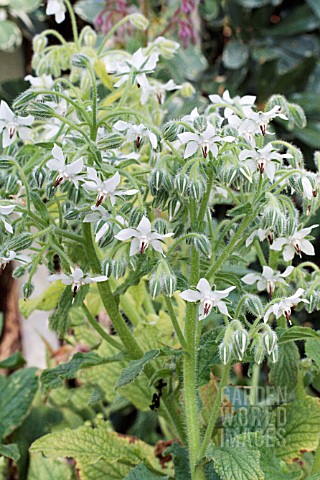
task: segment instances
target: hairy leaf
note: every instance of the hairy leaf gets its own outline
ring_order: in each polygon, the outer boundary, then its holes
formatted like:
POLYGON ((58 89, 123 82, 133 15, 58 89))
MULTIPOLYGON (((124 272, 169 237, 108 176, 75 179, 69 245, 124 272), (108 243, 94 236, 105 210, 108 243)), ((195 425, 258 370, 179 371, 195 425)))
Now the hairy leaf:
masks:
POLYGON ((221 480, 264 480, 264 475, 260 467, 260 455, 259 451, 243 447, 234 448, 228 447, 214 448, 210 446, 207 450, 206 455, 208 459, 213 459, 216 472, 220 475, 221 480))
POLYGON ((160 350, 150 350, 144 354, 144 356, 140 359, 131 361, 128 367, 127 367, 122 371, 120 376, 116 384, 116 388, 124 386, 132 382, 140 375, 144 368, 146 364, 153 360, 160 354, 160 350))
POLYGON ((307 327, 295 326, 293 326, 282 334, 279 339, 278 342, 280 344, 288 342, 304 340, 311 338, 316 338, 319 342, 320 340, 320 336, 319 332, 307 327))
POLYGON ((291 391, 296 387, 298 379, 298 369, 299 353, 297 348, 294 343, 285 343, 279 345, 279 358, 278 362, 274 363, 269 362, 270 370, 269 375, 269 379, 271 384, 277 387, 284 387, 291 391))
POLYGON ((37 390, 38 384, 38 380, 36 376, 36 368, 30 368, 26 369, 23 369, 16 372, 1 382, 0 397, 0 438, 4 438, 15 430, 20 425, 30 409, 32 401, 37 390))
POLYGON ((131 470, 124 480, 166 480, 169 478, 167 475, 165 476, 151 472, 143 463, 138 464, 133 470, 131 470))
POLYGON ((18 444, 9 444, 3 445, 5 444, 0 444, 0 456, 6 457, 11 459, 15 461, 16 462, 19 460, 20 456, 19 449, 17 445, 18 444))

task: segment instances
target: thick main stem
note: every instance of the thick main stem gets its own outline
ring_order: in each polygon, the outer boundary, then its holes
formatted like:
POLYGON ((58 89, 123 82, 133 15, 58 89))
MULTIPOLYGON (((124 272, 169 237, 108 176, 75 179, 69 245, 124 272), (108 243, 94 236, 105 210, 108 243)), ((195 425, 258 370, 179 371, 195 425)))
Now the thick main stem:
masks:
MULTIPOLYGON (((196 467, 199 449, 200 449, 200 434, 197 403, 197 345, 196 345, 198 321, 197 316, 197 307, 192 303, 188 303, 187 308, 185 331, 185 338, 187 343, 188 351, 183 360, 184 401, 185 405, 185 419, 187 430, 190 468, 192 480, 204 480, 204 473, 202 468, 196 472, 196 467)), ((190 281, 192 285, 198 281, 199 269, 199 259, 198 254, 193 247, 192 257, 190 281)))
POLYGON ((227 383, 231 365, 232 364, 228 363, 224 367, 219 386, 218 392, 214 402, 206 432, 202 444, 200 451, 199 462, 203 456, 204 457, 207 448, 212 437, 212 436, 218 416, 222 398, 223 391, 227 383))

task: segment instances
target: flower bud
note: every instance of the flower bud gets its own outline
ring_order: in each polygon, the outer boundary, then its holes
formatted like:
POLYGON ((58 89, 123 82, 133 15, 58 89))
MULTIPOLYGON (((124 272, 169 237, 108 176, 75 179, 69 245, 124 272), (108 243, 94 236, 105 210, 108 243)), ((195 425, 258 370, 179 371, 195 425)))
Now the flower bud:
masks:
POLYGON ((102 275, 108 276, 109 278, 112 273, 112 260, 108 259, 107 260, 103 260, 101 264, 101 269, 102 275))
POLYGON ((176 277, 174 273, 170 269, 170 268, 165 260, 161 260, 153 271, 150 278, 149 286, 150 292, 153 298, 157 296, 162 293, 171 297, 176 289, 176 277))
POLYGON ((150 175, 150 183, 149 181, 150 189, 152 195, 156 195, 159 190, 164 187, 164 175, 162 170, 158 169, 153 169, 150 175))
POLYGON ((168 199, 169 195, 167 191, 163 189, 162 189, 157 192, 156 193, 153 200, 152 205, 155 208, 160 208, 164 209, 168 199))
POLYGON ((262 363, 265 356, 266 352, 262 336, 260 335, 258 335, 256 339, 256 343, 254 351, 254 359, 257 364, 261 364, 262 363))
POLYGON ((225 366, 230 360, 231 360, 233 352, 232 343, 227 341, 226 342, 225 338, 219 346, 219 354, 222 361, 225 366))
POLYGON ((240 361, 243 359, 243 356, 248 345, 249 341, 249 336, 247 331, 241 326, 241 328, 240 328, 234 332, 234 341, 235 349, 237 353, 237 355, 240 361))
POLYGON ((83 39, 84 44, 89 47, 94 47, 95 43, 96 43, 97 35, 95 31, 89 26, 88 25, 84 27, 81 34, 83 39))
POLYGON ((167 222, 161 218, 157 218, 154 222, 154 230, 159 233, 159 234, 164 235, 168 233, 168 229, 167 222))
POLYGON ((177 42, 173 41, 161 36, 155 39, 150 46, 148 45, 149 49, 152 50, 152 48, 156 48, 161 53, 163 57, 167 59, 171 59, 174 55, 180 46, 177 42))
POLYGON ((122 135, 117 134, 111 134, 104 138, 100 139, 97 143, 98 149, 101 150, 106 150, 115 149, 119 147, 123 144, 124 140, 122 135))
POLYGON ((191 198, 192 198, 197 201, 201 201, 199 200, 202 199, 204 192, 203 183, 200 181, 192 181, 189 185, 189 191, 191 198))
POLYGON ((197 236, 193 238, 193 243, 195 248, 199 254, 204 256, 208 258, 211 258, 212 253, 212 249, 211 244, 209 240, 205 235, 201 234, 197 234, 197 236))
POLYGON ((64 214, 64 218, 67 220, 74 220, 78 219, 79 215, 79 211, 76 209, 70 209, 64 214))
POLYGON ((196 91, 192 84, 188 82, 184 82, 181 86, 180 93, 183 98, 188 98, 195 94, 195 90, 196 91))
POLYGON ((80 77, 80 88, 82 92, 86 92, 90 90, 91 86, 91 81, 89 73, 87 71, 83 71, 80 77))
POLYGON ((90 58, 86 55, 80 53, 75 55, 71 58, 71 62, 72 66, 73 66, 80 69, 85 69, 89 67, 91 63, 91 62, 90 58))
POLYGON ((174 182, 175 189, 179 192, 181 196, 186 197, 188 197, 188 191, 189 181, 189 177, 185 175, 180 174, 176 176, 174 182))
POLYGON ((130 22, 135 28, 139 30, 144 31, 148 28, 149 24, 149 20, 143 15, 139 13, 134 13, 129 16, 130 20, 130 22))
POLYGON ((30 102, 30 103, 27 110, 29 114, 33 116, 38 119, 46 119, 51 118, 53 117, 55 113, 53 109, 51 107, 40 101, 32 101, 34 102, 30 102))
POLYGON ((198 116, 200 117, 196 117, 193 123, 194 127, 197 131, 201 133, 205 131, 206 130, 208 125, 206 117, 202 115, 198 116))
POLYGON ((23 295, 25 300, 30 297, 33 292, 34 288, 34 285, 30 282, 26 282, 23 286, 23 295))
POLYGON ((171 142, 175 141, 177 139, 177 135, 179 132, 179 127, 176 122, 172 121, 166 123, 163 128, 163 138, 168 141, 171 142))
POLYGON ((26 268, 24 266, 20 266, 16 268, 15 268, 13 272, 12 273, 12 277, 15 278, 19 278, 23 276, 26 272, 26 268))
POLYGON ((143 214, 143 212, 139 209, 141 208, 133 208, 130 214, 129 222, 128 222, 130 226, 135 227, 138 225, 142 218, 143 214))
POLYGON ((34 53, 38 54, 42 52, 42 51, 46 46, 48 42, 47 37, 44 35, 39 34, 34 37, 32 42, 34 53))
POLYGON ((246 294, 245 305, 247 311, 251 314, 256 317, 262 317, 264 312, 263 306, 261 301, 259 297, 255 295, 251 294, 246 294))
POLYGON ((265 324, 265 330, 262 336, 263 341, 268 355, 271 355, 273 350, 277 347, 277 341, 278 341, 276 333, 271 329, 269 325, 265 324))
POLYGON ((40 189, 42 188, 45 180, 46 176, 44 169, 39 167, 39 168, 34 169, 33 174, 37 187, 40 189))
POLYGON ((1 157, 0 160, 0 169, 3 170, 8 170, 12 168, 13 167, 12 160, 11 161, 10 157, 1 157))
POLYGON ((29 233, 22 233, 18 236, 17 236, 8 242, 7 245, 8 250, 13 250, 16 252, 29 248, 32 244, 33 239, 31 234, 29 233))
POLYGON ((127 262, 125 258, 124 257, 121 259, 116 259, 112 261, 112 272, 113 276, 117 279, 125 275, 127 266, 127 262))
POLYGON ((172 221, 178 214, 179 211, 180 213, 183 211, 183 207, 181 203, 177 198, 174 198, 169 201, 168 206, 169 221, 172 221))
POLYGON ((114 232, 112 227, 110 223, 104 223, 103 221, 97 223, 96 232, 95 230, 96 235, 100 233, 99 232, 100 228, 104 228, 104 231, 102 237, 98 239, 98 244, 100 248, 104 248, 112 242, 114 238, 114 232))

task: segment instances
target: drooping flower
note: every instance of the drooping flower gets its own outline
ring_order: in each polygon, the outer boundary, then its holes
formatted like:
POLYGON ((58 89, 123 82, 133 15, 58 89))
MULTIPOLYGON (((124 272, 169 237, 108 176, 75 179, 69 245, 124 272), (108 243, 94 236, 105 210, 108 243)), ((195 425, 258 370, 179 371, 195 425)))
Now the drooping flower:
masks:
POLYGON ((95 169, 91 167, 87 167, 88 176, 88 180, 84 182, 83 187, 88 190, 92 190, 97 192, 97 198, 96 205, 97 207, 103 202, 105 198, 110 198, 111 205, 115 205, 116 200, 116 196, 127 195, 132 195, 136 194, 139 190, 133 189, 124 191, 120 190, 116 190, 121 180, 120 176, 118 172, 110 178, 104 181, 100 179, 95 169))
MULTIPOLYGON (((222 104, 234 106, 241 109, 242 112, 243 107, 251 107, 255 104, 256 96, 246 95, 242 97, 237 96, 232 99, 228 90, 225 90, 222 96, 215 94, 209 96, 209 100, 214 104, 222 104)), ((231 115, 234 114, 234 110, 232 108, 226 107, 224 111, 224 117, 227 118, 231 115)))
POLYGON ((151 224, 149 220, 146 216, 143 216, 137 228, 125 228, 115 235, 115 238, 121 241, 125 241, 132 238, 130 249, 130 256, 134 255, 139 252, 143 254, 149 245, 155 250, 163 255, 162 243, 161 241, 165 238, 171 237, 174 233, 168 233, 163 235, 151 230, 151 224))
POLYGON ((283 315, 285 316, 290 325, 292 325, 291 318, 291 309, 297 305, 301 302, 309 304, 308 300, 300 298, 303 293, 304 293, 304 289, 298 288, 294 295, 287 298, 283 298, 279 303, 275 303, 268 308, 264 316, 264 320, 265 324, 268 321, 269 317, 273 312, 277 320, 283 315))
POLYGON ((287 285, 286 281, 283 279, 291 274, 295 267, 291 266, 287 267, 285 271, 281 274, 279 271, 275 272, 268 266, 264 266, 261 274, 256 273, 248 274, 241 278, 244 283, 250 285, 257 283, 257 287, 259 291, 267 290, 270 296, 273 294, 276 284, 279 283, 287 285))
POLYGON ((264 136, 267 132, 266 130, 269 122, 273 120, 274 118, 278 117, 284 120, 288 120, 288 118, 281 112, 281 108, 278 104, 269 111, 265 112, 259 111, 260 112, 255 112, 250 109, 246 110, 246 118, 256 123, 257 128, 264 136))
POLYGON ((271 142, 264 147, 260 149, 255 150, 251 150, 247 149, 241 151, 239 155, 239 160, 244 161, 249 168, 253 174, 259 168, 260 173, 265 174, 270 181, 273 182, 274 177, 276 170, 275 162, 281 163, 283 158, 292 158, 292 154, 281 154, 276 151, 273 147, 271 142))
POLYGON ((157 136, 144 125, 142 124, 136 125, 120 120, 115 123, 114 128, 117 131, 122 132, 126 132, 126 137, 128 142, 135 141, 136 147, 139 148, 143 139, 148 138, 150 142, 153 149, 157 149, 157 136))
POLYGON ((181 89, 181 86, 175 84, 175 83, 171 78, 167 83, 163 84, 159 82, 153 83, 155 84, 150 84, 145 74, 143 74, 139 80, 139 84, 141 88, 141 95, 140 100, 142 105, 146 104, 150 96, 152 96, 156 98, 159 104, 163 104, 165 97, 166 92, 174 90, 181 89))
POLYGON ((63 0, 48 0, 46 11, 47 16, 48 15, 55 15, 55 20, 58 24, 63 22, 65 19, 66 6, 63 0))
POLYGON ((180 293, 180 297, 189 302, 196 302, 200 301, 199 316, 199 320, 203 319, 209 315, 213 307, 217 307, 221 314, 229 316, 230 318, 225 302, 221 300, 227 297, 231 291, 237 287, 233 286, 221 291, 217 290, 212 290, 210 284, 205 278, 201 278, 198 283, 196 287, 198 291, 193 290, 189 289, 184 291, 180 293))
POLYGON ((10 233, 13 233, 13 230, 11 224, 7 222, 7 220, 6 216, 11 214, 13 211, 15 207, 15 205, 3 205, 5 206, 0 206, 0 220, 4 225, 5 229, 10 233))
POLYGON ((304 238, 311 233, 312 229, 317 227, 320 225, 314 225, 309 227, 298 230, 296 229, 294 233, 287 237, 281 237, 275 240, 270 248, 277 251, 281 251, 284 246, 283 255, 284 261, 289 261, 293 259, 296 253, 301 257, 301 252, 302 252, 308 255, 315 255, 314 248, 310 241, 304 238))
POLYGON ((212 124, 208 124, 207 129, 200 133, 185 132, 178 134, 178 138, 182 144, 186 145, 185 153, 184 154, 184 158, 188 158, 197 152, 200 147, 204 158, 208 158, 207 157, 210 151, 215 158, 218 154, 218 142, 230 142, 234 140, 234 137, 229 136, 223 137, 217 136, 215 128, 212 124))
POLYGON ((78 266, 74 269, 70 266, 71 274, 69 275, 62 273, 50 275, 48 278, 50 282, 58 280, 61 280, 62 283, 66 285, 71 285, 73 296, 74 297, 79 290, 81 286, 94 283, 108 281, 108 277, 104 275, 103 276, 91 277, 83 272, 78 266))
POLYGON ((66 164, 66 160, 62 150, 58 145, 54 144, 52 151, 53 159, 49 160, 46 165, 52 171, 57 171, 58 175, 53 185, 55 187, 56 187, 65 181, 71 181, 78 189, 78 182, 81 177, 79 176, 83 169, 83 160, 80 158, 74 162, 70 164, 66 164))
POLYGON ((30 130, 28 127, 33 123, 34 119, 32 116, 22 117, 14 114, 5 101, 1 100, 0 109, 0 132, 2 132, 2 144, 3 148, 5 148, 13 143, 17 135, 23 140, 29 139, 30 130))

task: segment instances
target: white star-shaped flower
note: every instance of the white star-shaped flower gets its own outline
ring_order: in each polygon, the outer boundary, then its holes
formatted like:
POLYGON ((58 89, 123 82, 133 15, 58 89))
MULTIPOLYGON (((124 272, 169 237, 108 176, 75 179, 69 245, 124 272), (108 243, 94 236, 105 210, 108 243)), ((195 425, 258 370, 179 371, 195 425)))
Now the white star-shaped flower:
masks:
POLYGON ((58 280, 61 280, 62 283, 66 285, 71 285, 73 296, 74 297, 79 290, 81 286, 94 283, 101 282, 108 280, 108 276, 103 276, 91 277, 83 272, 78 266, 74 269, 70 266, 71 273, 70 275, 62 274, 64 273, 49 275, 48 279, 50 282, 58 280))
POLYGON ((121 241, 125 241, 132 238, 130 249, 130 256, 134 255, 139 252, 143 254, 149 245, 155 250, 163 255, 162 243, 161 241, 165 238, 171 237, 174 233, 170 233, 163 235, 151 230, 151 224, 149 220, 146 216, 143 216, 137 228, 125 228, 115 235, 115 238, 121 241))
POLYGON ((15 205, 7 205, 3 206, 0 206, 0 220, 4 225, 5 228, 9 233, 13 233, 13 230, 11 225, 7 221, 7 220, 6 216, 11 214, 13 211, 15 207, 15 205))
POLYGON ((150 142, 153 149, 157 149, 157 136, 144 125, 143 124, 137 125, 132 124, 124 121, 119 120, 114 124, 114 129, 119 132, 126 132, 126 137, 128 142, 135 141, 137 149, 139 148, 143 139, 148 138, 150 142))
POLYGON ((301 302, 308 303, 310 302, 305 299, 300 298, 303 293, 304 293, 304 289, 300 288, 295 292, 295 294, 287 298, 283 298, 279 303, 275 303, 268 308, 264 316, 264 320, 265 324, 268 320, 269 316, 273 313, 277 319, 284 315, 291 326, 292 323, 290 318, 291 316, 291 308, 294 307, 301 302))
POLYGON ((241 280, 246 284, 251 285, 257 282, 257 289, 260 291, 267 290, 270 296, 273 294, 276 284, 279 283, 287 285, 284 279, 291 274, 294 269, 294 266, 288 266, 282 274, 278 271, 274 272, 273 269, 268 266, 264 266, 263 269, 262 274, 254 273, 245 275, 241 280))
POLYGON ((145 55, 141 48, 132 55, 131 59, 127 59, 114 65, 115 72, 117 76, 120 76, 120 79, 115 83, 114 87, 119 87, 128 80, 128 79, 132 71, 136 76, 136 80, 139 86, 142 74, 148 73, 152 73, 154 70, 158 61, 159 57, 158 53, 153 53, 150 55, 145 55))
POLYGON ((197 152, 200 147, 204 158, 207 158, 209 152, 211 152, 214 157, 217 157, 218 153, 218 147, 217 142, 230 142, 234 140, 234 137, 228 136, 223 138, 216 135, 216 130, 212 124, 208 124, 206 130, 200 133, 184 132, 177 135, 181 143, 186 146, 184 158, 188 158, 197 152))
POLYGON ((167 83, 163 84, 159 82, 155 82, 154 84, 150 84, 145 74, 143 74, 139 80, 139 84, 141 88, 141 93, 140 100, 142 105, 146 104, 150 96, 152 96, 156 98, 159 104, 163 104, 165 97, 166 92, 174 90, 181 89, 181 86, 175 84, 175 83, 171 78, 167 83))
POLYGON ((48 15, 55 15, 55 20, 58 24, 64 22, 65 18, 66 7, 63 0, 48 0, 46 11, 47 16, 48 15))
POLYGON ((14 114, 5 101, 1 100, 0 109, 0 132, 2 132, 2 144, 3 148, 5 148, 13 143, 17 135, 23 140, 29 139, 30 131, 29 126, 33 123, 34 119, 32 116, 22 117, 14 114))
POLYGON ((264 147, 260 149, 254 150, 245 149, 240 152, 239 157, 239 161, 244 161, 249 168, 253 174, 258 168, 261 174, 265 174, 270 181, 273 182, 274 177, 276 170, 275 162, 281 163, 283 158, 292 158, 292 154, 281 154, 276 151, 273 147, 271 142, 264 147))
POLYGON ((199 316, 199 320, 203 319, 209 315, 213 307, 217 307, 220 312, 224 315, 230 316, 228 312, 226 304, 221 300, 228 296, 230 292, 237 287, 233 286, 221 291, 217 290, 212 290, 210 284, 205 278, 201 278, 198 283, 196 287, 198 291, 193 290, 189 289, 184 291, 180 293, 180 297, 189 302, 196 302, 200 301, 199 316))
POLYGON ((99 178, 97 173, 95 169, 91 167, 87 167, 88 176, 87 176, 89 180, 85 181, 83 185, 84 189, 96 191, 98 195, 96 203, 97 208, 102 202, 106 198, 110 198, 112 206, 115 205, 116 200, 116 196, 127 195, 132 195, 136 194, 139 190, 133 189, 124 191, 120 190, 116 190, 121 180, 120 176, 118 172, 110 178, 104 181, 99 178))
POLYGON ((194 120, 200 116, 200 115, 196 106, 191 112, 189 115, 186 115, 181 118, 181 121, 185 123, 189 123, 189 124, 193 125, 194 120))
POLYGON ((281 251, 284 246, 283 255, 284 261, 289 261, 293 259, 296 253, 301 257, 301 252, 302 252, 308 255, 315 255, 314 248, 310 241, 304 238, 311 233, 312 229, 317 227, 320 225, 313 225, 313 226, 297 230, 291 235, 287 237, 281 237, 275 240, 270 248, 277 251, 281 251))
MULTIPOLYGON (((209 95, 209 100, 214 104, 219 104, 223 103, 223 104, 235 106, 241 109, 241 111, 243 107, 251 107, 254 105, 256 98, 255 96, 248 95, 241 97, 237 96, 232 99, 228 90, 225 90, 222 97, 216 94, 209 95)), ((227 118, 234 113, 233 109, 227 107, 224 111, 224 117, 227 118)))
POLYGON ((70 164, 66 164, 66 160, 62 150, 58 145, 54 144, 52 151, 53 159, 49 160, 46 165, 51 171, 57 171, 58 175, 53 185, 55 187, 56 187, 65 181, 72 181, 76 188, 78 188, 78 182, 81 177, 79 176, 83 169, 83 161, 81 158, 70 164))
POLYGON ((259 229, 253 231, 246 240, 246 245, 247 247, 254 241, 255 237, 259 237, 260 242, 264 241, 266 238, 272 246, 274 235, 272 228, 270 228, 265 229, 259 228, 259 229))
POLYGON ((269 122, 273 120, 274 118, 278 117, 284 120, 289 120, 281 111, 281 107, 279 105, 275 105, 270 111, 264 112, 258 111, 260 112, 255 112, 250 109, 246 110, 246 117, 255 123, 257 127, 264 136, 267 132, 266 130, 269 122))

